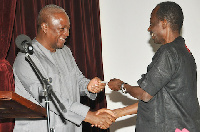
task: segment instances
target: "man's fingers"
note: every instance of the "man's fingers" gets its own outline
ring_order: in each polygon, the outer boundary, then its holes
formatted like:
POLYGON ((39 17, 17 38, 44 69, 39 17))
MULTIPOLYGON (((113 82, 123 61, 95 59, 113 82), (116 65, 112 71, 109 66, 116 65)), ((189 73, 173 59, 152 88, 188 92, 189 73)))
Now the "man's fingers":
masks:
POLYGON ((113 117, 117 118, 116 117, 115 115, 114 112, 110 111, 112 110, 106 109, 104 111, 113 117))
POLYGON ((107 116, 111 122, 115 122, 116 118, 116 117, 111 116, 113 115, 109 115, 107 116))

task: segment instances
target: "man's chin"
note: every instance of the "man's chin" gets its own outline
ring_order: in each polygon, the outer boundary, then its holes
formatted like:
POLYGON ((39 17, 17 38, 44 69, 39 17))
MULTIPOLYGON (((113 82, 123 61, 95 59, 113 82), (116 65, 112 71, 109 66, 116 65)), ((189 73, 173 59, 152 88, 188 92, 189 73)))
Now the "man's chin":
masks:
POLYGON ((57 49, 62 49, 64 46, 64 44, 59 44, 61 45, 57 45, 57 49))
POLYGON ((162 43, 156 42, 154 40, 154 43, 159 45, 160 44, 162 43))
POLYGON ((153 42, 156 44, 161 44, 161 43, 154 39, 153 38, 153 42))

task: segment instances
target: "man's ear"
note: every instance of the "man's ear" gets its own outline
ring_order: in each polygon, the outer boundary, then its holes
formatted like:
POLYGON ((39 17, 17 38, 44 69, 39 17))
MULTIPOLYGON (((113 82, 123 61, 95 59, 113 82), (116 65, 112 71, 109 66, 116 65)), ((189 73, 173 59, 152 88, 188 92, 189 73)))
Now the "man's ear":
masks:
POLYGON ((167 28, 168 24, 167 20, 165 18, 162 22, 162 25, 163 29, 167 28))
POLYGON ((48 27, 47 23, 42 23, 41 26, 42 31, 46 34, 47 33, 47 29, 48 27))

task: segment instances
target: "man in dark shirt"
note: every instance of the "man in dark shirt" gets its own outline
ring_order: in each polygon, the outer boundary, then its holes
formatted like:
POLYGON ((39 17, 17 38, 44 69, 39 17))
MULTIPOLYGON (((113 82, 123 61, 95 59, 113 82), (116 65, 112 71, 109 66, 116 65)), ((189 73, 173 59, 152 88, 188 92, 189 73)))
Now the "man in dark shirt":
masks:
POLYGON ((136 132, 174 132, 177 128, 181 130, 185 128, 186 129, 191 132, 200 132, 200 113, 199 104, 197 96, 197 75, 195 59, 187 48, 186 48, 184 39, 180 35, 180 31, 182 27, 184 18, 182 10, 180 6, 174 2, 162 2, 156 6, 153 10, 151 14, 150 25, 148 29, 155 43, 162 44, 160 48, 156 53, 153 58, 151 63, 147 69, 147 73, 142 75, 141 79, 138 80, 138 86, 132 86, 123 82, 119 79, 113 79, 107 84, 111 89, 116 91, 121 89, 123 93, 128 93, 132 96, 139 99, 139 103, 135 105, 130 106, 122 112, 117 111, 118 109, 114 110, 116 117, 122 116, 135 113, 137 109, 137 115, 136 132))

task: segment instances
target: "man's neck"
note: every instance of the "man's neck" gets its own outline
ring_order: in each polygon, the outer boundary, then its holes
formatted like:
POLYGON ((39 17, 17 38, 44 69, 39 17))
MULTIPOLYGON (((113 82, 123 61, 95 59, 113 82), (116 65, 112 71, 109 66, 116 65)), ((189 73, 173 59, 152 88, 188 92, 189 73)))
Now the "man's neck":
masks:
POLYGON ((164 44, 170 43, 174 41, 176 38, 180 36, 179 32, 177 31, 171 31, 167 32, 167 33, 165 37, 165 43, 164 44))
POLYGON ((51 51, 49 52, 55 52, 56 50, 51 48, 49 45, 49 44, 46 40, 45 38, 44 40, 45 36, 39 34, 36 36, 36 40, 47 49, 51 51))

